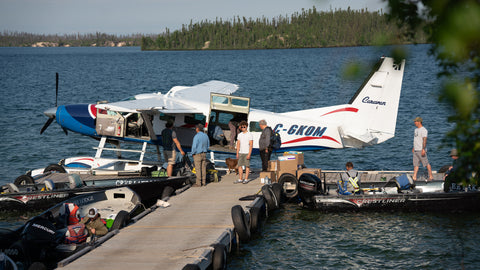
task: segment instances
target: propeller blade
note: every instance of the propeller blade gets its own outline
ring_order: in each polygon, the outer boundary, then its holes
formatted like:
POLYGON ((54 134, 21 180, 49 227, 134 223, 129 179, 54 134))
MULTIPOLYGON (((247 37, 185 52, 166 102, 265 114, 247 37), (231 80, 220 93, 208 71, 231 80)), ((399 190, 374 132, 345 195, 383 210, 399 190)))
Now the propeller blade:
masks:
POLYGON ((41 134, 47 129, 49 125, 53 122, 54 118, 49 118, 44 125, 41 130, 40 133, 41 134))

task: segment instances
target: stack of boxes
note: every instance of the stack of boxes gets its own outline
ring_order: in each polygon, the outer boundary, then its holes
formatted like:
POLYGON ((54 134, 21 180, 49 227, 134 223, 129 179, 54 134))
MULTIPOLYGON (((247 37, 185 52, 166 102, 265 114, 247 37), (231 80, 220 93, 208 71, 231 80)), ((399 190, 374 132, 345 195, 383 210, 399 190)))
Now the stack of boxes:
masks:
POLYGON ((304 168, 304 156, 302 152, 284 152, 283 156, 279 156, 277 160, 273 160, 269 161, 268 172, 260 172, 260 178, 263 179, 267 177, 273 182, 277 182, 281 175, 287 173, 294 175, 298 178, 304 173, 310 173, 316 175, 320 178, 320 169, 304 168))

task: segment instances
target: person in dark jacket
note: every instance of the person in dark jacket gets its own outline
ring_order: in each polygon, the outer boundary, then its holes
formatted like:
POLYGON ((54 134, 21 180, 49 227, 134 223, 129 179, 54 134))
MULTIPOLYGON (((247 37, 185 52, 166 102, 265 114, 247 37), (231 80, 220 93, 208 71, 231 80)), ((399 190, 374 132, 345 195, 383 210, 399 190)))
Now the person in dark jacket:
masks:
POLYGON ((165 125, 166 128, 161 132, 162 139, 164 159, 168 163, 167 168, 167 173, 168 177, 171 177, 173 173, 173 167, 176 162, 176 152, 175 145, 181 153, 183 157, 185 154, 177 137, 176 133, 173 129, 173 122, 168 121, 165 125))
POLYGON ((263 119, 259 121, 259 125, 262 130, 259 141, 259 147, 260 155, 262 163, 262 171, 267 171, 268 167, 268 162, 270 159, 271 154, 272 150, 271 141, 271 137, 273 132, 271 128, 267 126, 266 120, 263 120, 263 119))

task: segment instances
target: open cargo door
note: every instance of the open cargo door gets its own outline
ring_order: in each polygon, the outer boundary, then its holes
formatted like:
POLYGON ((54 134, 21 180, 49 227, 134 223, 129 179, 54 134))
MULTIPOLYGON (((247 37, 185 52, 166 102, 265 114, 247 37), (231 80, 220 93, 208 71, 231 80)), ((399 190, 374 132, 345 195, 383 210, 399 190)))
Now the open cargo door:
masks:
MULTIPOLYGON (((250 98, 228 95, 223 94, 211 93, 210 98, 210 111, 208 121, 208 134, 211 139, 215 129, 218 125, 221 128, 224 134, 227 141, 230 142, 230 136, 231 132, 228 124, 231 121, 238 125, 239 122, 243 120, 247 121, 250 109, 250 98)), ((211 141, 212 147, 216 147, 214 142, 211 141)), ((226 147, 229 144, 227 142, 226 147)))

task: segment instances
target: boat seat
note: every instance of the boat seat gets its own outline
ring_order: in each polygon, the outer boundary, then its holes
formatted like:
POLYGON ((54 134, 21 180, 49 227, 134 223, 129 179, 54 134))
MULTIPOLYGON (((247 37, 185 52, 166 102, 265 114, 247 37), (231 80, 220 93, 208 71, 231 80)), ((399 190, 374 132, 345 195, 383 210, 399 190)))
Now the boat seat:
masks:
POLYGON ((394 177, 387 181, 383 188, 396 187, 399 193, 403 190, 410 190, 414 188, 415 184, 413 180, 410 176, 406 174, 402 174, 402 175, 394 177))
POLYGON ((14 193, 19 192, 19 188, 13 183, 8 183, 5 185, 7 185, 9 193, 14 193))
POLYGON ((68 177, 69 182, 69 186, 71 189, 74 188, 78 188, 83 186, 84 184, 82 180, 78 174, 70 174, 68 177))

